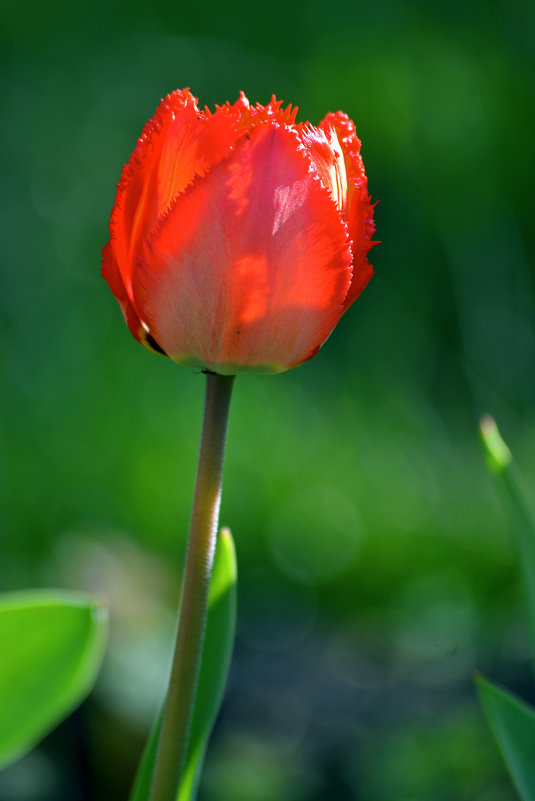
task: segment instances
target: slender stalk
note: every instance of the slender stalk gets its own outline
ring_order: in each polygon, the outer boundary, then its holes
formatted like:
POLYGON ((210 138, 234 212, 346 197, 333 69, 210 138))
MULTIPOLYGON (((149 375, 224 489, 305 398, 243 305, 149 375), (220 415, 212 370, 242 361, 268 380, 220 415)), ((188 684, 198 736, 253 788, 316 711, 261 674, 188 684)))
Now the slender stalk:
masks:
POLYGON ((207 377, 206 394, 197 476, 186 559, 177 633, 170 678, 157 754, 150 801, 175 801, 184 765, 202 653, 207 613, 209 587, 215 550, 220 502, 226 433, 230 400, 234 377, 208 373, 207 377))

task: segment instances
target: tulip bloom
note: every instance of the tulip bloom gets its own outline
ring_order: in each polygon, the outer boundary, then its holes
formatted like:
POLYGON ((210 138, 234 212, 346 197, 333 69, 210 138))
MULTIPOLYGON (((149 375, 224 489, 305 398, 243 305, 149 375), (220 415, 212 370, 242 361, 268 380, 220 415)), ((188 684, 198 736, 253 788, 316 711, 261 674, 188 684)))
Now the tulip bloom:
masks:
POLYGON ((201 111, 189 90, 176 90, 162 101, 153 118, 147 123, 119 183, 110 222, 110 240, 103 252, 103 274, 120 305, 132 335, 141 343, 184 365, 226 375, 244 372, 278 373, 304 362, 317 352, 340 318, 370 280, 373 271, 367 259, 374 230, 373 213, 354 123, 342 112, 329 113, 318 126, 295 122, 296 110, 273 99, 265 106, 251 106, 243 93, 236 103, 201 111))

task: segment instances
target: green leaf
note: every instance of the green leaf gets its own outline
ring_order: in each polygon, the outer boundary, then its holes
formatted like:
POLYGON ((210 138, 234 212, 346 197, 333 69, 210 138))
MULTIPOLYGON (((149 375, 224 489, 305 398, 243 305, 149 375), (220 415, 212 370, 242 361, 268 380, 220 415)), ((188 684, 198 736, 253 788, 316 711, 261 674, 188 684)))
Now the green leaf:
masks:
MULTIPOLYGON (((218 536, 213 570, 210 584, 208 617, 200 672, 183 778, 176 801, 193 801, 196 795, 206 747, 223 695, 233 648, 236 622, 236 585, 237 573, 235 549, 231 533, 228 529, 221 529, 218 536)), ((137 774, 130 801, 145 801, 149 799, 162 716, 161 710, 153 728, 137 774)))
POLYGON ((29 750, 80 703, 92 687, 102 660, 107 634, 107 610, 95 601, 78 594, 48 591, 33 591, 0 595, 0 768, 17 759, 29 750))
POLYGON ((517 554, 522 577, 533 649, 535 655, 535 521, 526 502, 510 451, 500 434, 493 418, 485 416, 480 423, 480 431, 489 469, 498 476, 505 491, 517 554))
POLYGON ((508 692, 479 676, 476 680, 481 701, 488 720, 514 784, 523 801, 535 801, 535 713, 531 708, 508 692))

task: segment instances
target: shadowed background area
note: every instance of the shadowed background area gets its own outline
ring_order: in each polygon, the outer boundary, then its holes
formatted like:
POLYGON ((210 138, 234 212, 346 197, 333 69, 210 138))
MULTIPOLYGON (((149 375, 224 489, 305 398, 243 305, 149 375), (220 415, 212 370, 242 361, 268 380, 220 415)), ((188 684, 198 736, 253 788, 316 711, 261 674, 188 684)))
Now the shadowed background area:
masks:
POLYGON ((267 102, 272 93, 300 107, 299 120, 319 121, 328 110, 343 109, 355 120, 376 209, 378 247, 370 253, 376 275, 315 359, 282 377, 239 377, 231 413, 222 518, 235 534, 240 572, 238 637, 226 698, 209 752, 199 801, 413 801, 512 801, 514 797, 476 701, 471 677, 477 667, 534 701, 525 617, 506 517, 484 465, 475 430, 481 412, 494 413, 520 464, 528 489, 535 470, 535 354, 533 264, 534 11, 531 2, 353 2, 346 0, 273 0, 265 6, 231 3, 31 2, 4 1, 0 9, 2 106, 2 290, 0 294, 1 407, 0 451, 1 589, 48 586, 88 588, 110 599, 113 623, 109 655, 93 697, 32 754, 0 775, 0 801, 104 801, 125 798, 145 736, 163 692, 193 486, 204 378, 144 350, 129 335, 115 300, 98 273, 116 183, 143 125, 165 93, 186 85, 208 106, 246 92, 251 101, 267 102))

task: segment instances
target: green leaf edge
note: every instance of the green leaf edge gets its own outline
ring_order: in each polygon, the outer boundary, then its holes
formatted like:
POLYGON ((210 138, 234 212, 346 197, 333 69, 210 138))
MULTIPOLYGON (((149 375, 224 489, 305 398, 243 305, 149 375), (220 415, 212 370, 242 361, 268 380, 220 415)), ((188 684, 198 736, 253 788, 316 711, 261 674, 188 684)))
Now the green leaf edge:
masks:
POLYGON ((86 609, 90 614, 90 620, 93 626, 93 635, 89 647, 93 654, 92 659, 86 659, 82 653, 76 681, 78 690, 66 696, 61 710, 53 720, 43 727, 41 732, 32 736, 25 743, 5 754, 0 759, 0 770, 4 769, 27 754, 77 707, 85 698, 92 688, 99 672, 107 642, 109 630, 109 616, 107 604, 84 593, 61 590, 46 589, 44 590, 19 590, 0 594, 0 615, 19 609, 40 608, 50 606, 66 606, 86 609))
MULTIPOLYGON (((523 801, 535 801, 535 767, 534 771, 534 786, 525 787, 523 777, 517 775, 517 770, 513 763, 514 749, 512 755, 501 735, 501 728, 497 722, 496 702, 507 705, 514 709, 515 713, 522 715, 533 728, 533 737, 532 741, 535 745, 535 711, 522 700, 504 688, 484 678, 481 674, 477 674, 475 678, 478 694, 490 728, 492 732, 510 776, 513 784, 523 801)), ((535 746, 532 762, 535 764, 535 746)), ((518 759, 518 752, 515 753, 518 759)))

